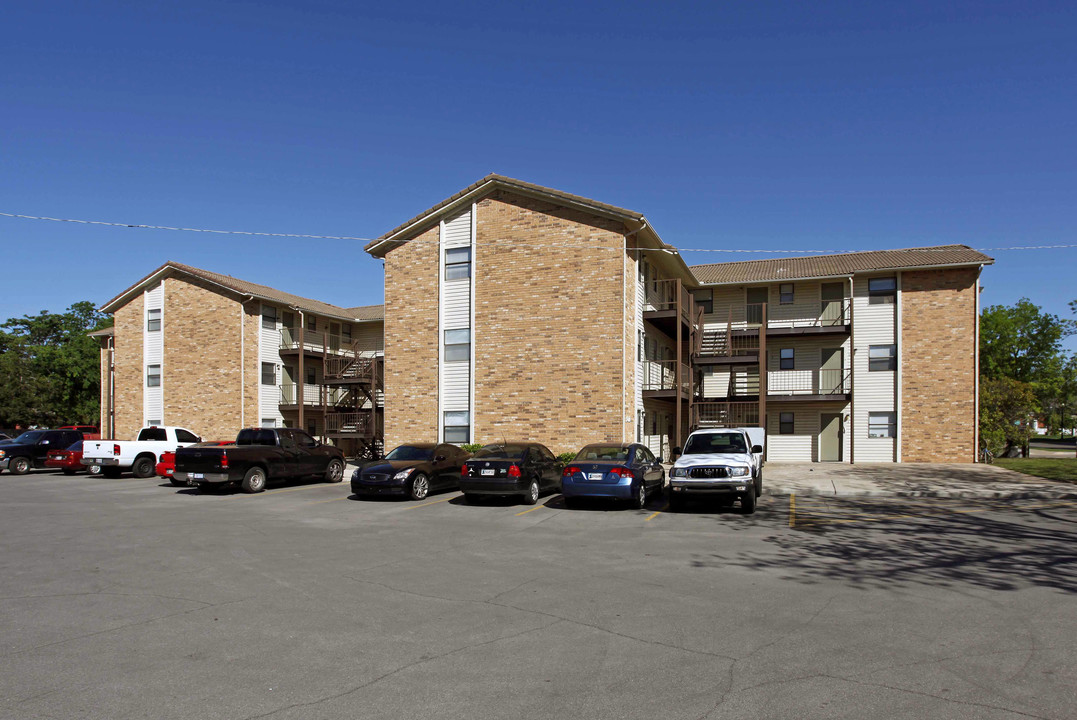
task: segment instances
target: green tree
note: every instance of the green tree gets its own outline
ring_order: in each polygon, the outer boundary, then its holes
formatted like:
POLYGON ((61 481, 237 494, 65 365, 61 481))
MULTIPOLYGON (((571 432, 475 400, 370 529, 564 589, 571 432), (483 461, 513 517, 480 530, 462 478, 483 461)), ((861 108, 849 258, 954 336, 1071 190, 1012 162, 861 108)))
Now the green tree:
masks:
POLYGON ((93 303, 84 301, 72 305, 63 313, 55 314, 44 311, 37 315, 8 320, 0 326, 0 401, 0 425, 35 424, 50 426, 65 423, 95 423, 99 416, 100 358, 98 342, 87 336, 87 332, 111 326, 111 318, 98 313, 93 303))
POLYGON ((1029 440, 1031 433, 1029 421, 1035 414, 1038 406, 1038 400, 1030 384, 1004 377, 983 380, 980 389, 980 444, 997 456, 1005 454, 1011 447, 1023 447, 1029 440))
POLYGON ((1062 339, 1077 332, 1077 323, 1043 311, 1025 297, 1012 306, 993 305, 985 308, 981 317, 981 374, 988 379, 1009 378, 1026 383, 1043 383, 1051 381, 1062 367, 1062 339))

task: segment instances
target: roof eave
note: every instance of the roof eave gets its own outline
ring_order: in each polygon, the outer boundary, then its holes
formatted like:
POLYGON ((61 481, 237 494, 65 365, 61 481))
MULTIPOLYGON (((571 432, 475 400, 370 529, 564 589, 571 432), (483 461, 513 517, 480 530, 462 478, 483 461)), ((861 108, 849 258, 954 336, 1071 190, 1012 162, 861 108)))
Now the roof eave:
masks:
POLYGON ((780 282, 800 282, 817 280, 840 279, 847 278, 859 274, 916 270, 924 270, 982 266, 994 264, 994 260, 989 258, 985 261, 974 261, 926 266, 909 266, 874 268, 857 270, 846 273, 827 275, 819 275, 796 277, 777 277, 765 280, 738 280, 718 282, 705 282, 697 279, 701 287, 711 287, 735 285, 744 285, 780 282))

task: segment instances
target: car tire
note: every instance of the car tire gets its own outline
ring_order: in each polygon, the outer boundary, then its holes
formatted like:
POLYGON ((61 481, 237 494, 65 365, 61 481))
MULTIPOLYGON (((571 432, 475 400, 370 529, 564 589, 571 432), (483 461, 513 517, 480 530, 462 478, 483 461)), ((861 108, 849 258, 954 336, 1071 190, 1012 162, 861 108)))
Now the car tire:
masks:
POLYGON ((631 502, 632 507, 635 509, 643 509, 646 505, 647 495, 645 482, 641 481, 638 486, 639 487, 633 489, 633 496, 631 502))
POLYGON ((756 498, 754 485, 745 495, 741 496, 741 512, 744 514, 754 514, 756 507, 756 498))
POLYGON ((132 465, 132 474, 138 478, 147 478, 155 475, 155 463, 151 458, 145 457, 138 457, 132 465))
POLYGON ((541 493, 541 488, 538 479, 532 479, 527 491, 523 497, 524 504, 529 505, 535 505, 537 502, 541 493))
POLYGON ((421 473, 414 473, 408 485, 408 494, 411 500, 423 500, 429 495, 430 487, 430 482, 426 474, 421 473))
POLYGON ((251 494, 263 492, 266 484, 266 478, 265 471, 260 467, 253 467, 248 470, 243 479, 241 486, 244 492, 251 494))
POLYGON ((118 479, 121 475, 121 470, 117 467, 107 466, 105 467, 101 467, 101 472, 104 477, 111 479, 118 479))
POLYGON ((343 463, 338 459, 333 459, 328 463, 325 473, 325 481, 329 483, 338 483, 342 481, 344 469, 343 463))
POLYGON ((96 476, 101 474, 102 470, 101 465, 90 465, 86 466, 88 474, 91 476, 96 476))
POLYGON ((13 475, 22 475, 30 471, 31 464, 28 458, 24 457, 14 457, 9 463, 9 468, 13 475))

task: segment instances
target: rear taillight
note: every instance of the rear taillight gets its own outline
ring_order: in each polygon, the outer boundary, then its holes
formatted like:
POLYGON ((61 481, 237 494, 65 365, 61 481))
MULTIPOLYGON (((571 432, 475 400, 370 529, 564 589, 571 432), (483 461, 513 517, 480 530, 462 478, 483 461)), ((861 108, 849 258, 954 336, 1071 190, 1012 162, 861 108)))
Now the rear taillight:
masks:
POLYGON ((113 447, 113 454, 116 456, 120 455, 121 451, 120 452, 120 447, 118 444, 114 444, 113 447))
POLYGON ((468 467, 466 464, 461 467, 461 475, 465 475, 465 477, 468 473, 468 467))
POLYGON ((573 466, 568 466, 563 471, 563 476, 569 476, 581 472, 580 468, 573 466))
POLYGON ((521 472, 519 466, 514 464, 509 467, 507 473, 508 477, 521 477, 521 472))
POLYGON ((220 464, 220 468, 229 468, 229 462, 228 458, 227 451, 222 451, 221 455, 220 464))
POLYGON ((609 473, 613 475, 617 475, 621 477, 632 477, 633 475, 632 471, 626 468, 616 467, 610 470, 609 473))

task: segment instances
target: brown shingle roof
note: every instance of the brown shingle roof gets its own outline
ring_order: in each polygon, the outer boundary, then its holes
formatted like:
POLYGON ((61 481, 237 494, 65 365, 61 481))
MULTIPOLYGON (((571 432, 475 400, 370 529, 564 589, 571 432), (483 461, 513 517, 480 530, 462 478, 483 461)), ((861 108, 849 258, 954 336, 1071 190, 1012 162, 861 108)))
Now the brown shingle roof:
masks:
POLYGON ((260 299, 295 307, 303 311, 344 320, 369 320, 380 319, 383 315, 383 306, 363 306, 355 308, 345 308, 288 293, 266 286, 242 280, 226 275, 190 266, 172 261, 168 261, 102 306, 101 311, 109 312, 134 291, 155 278, 176 272, 184 273, 220 286, 239 294, 253 296, 260 299))
POLYGON ((805 279, 846 275, 858 272, 924 267, 989 264, 995 262, 992 258, 964 245, 943 246, 860 252, 697 265, 690 268, 699 283, 705 285, 769 282, 788 279, 805 279))

